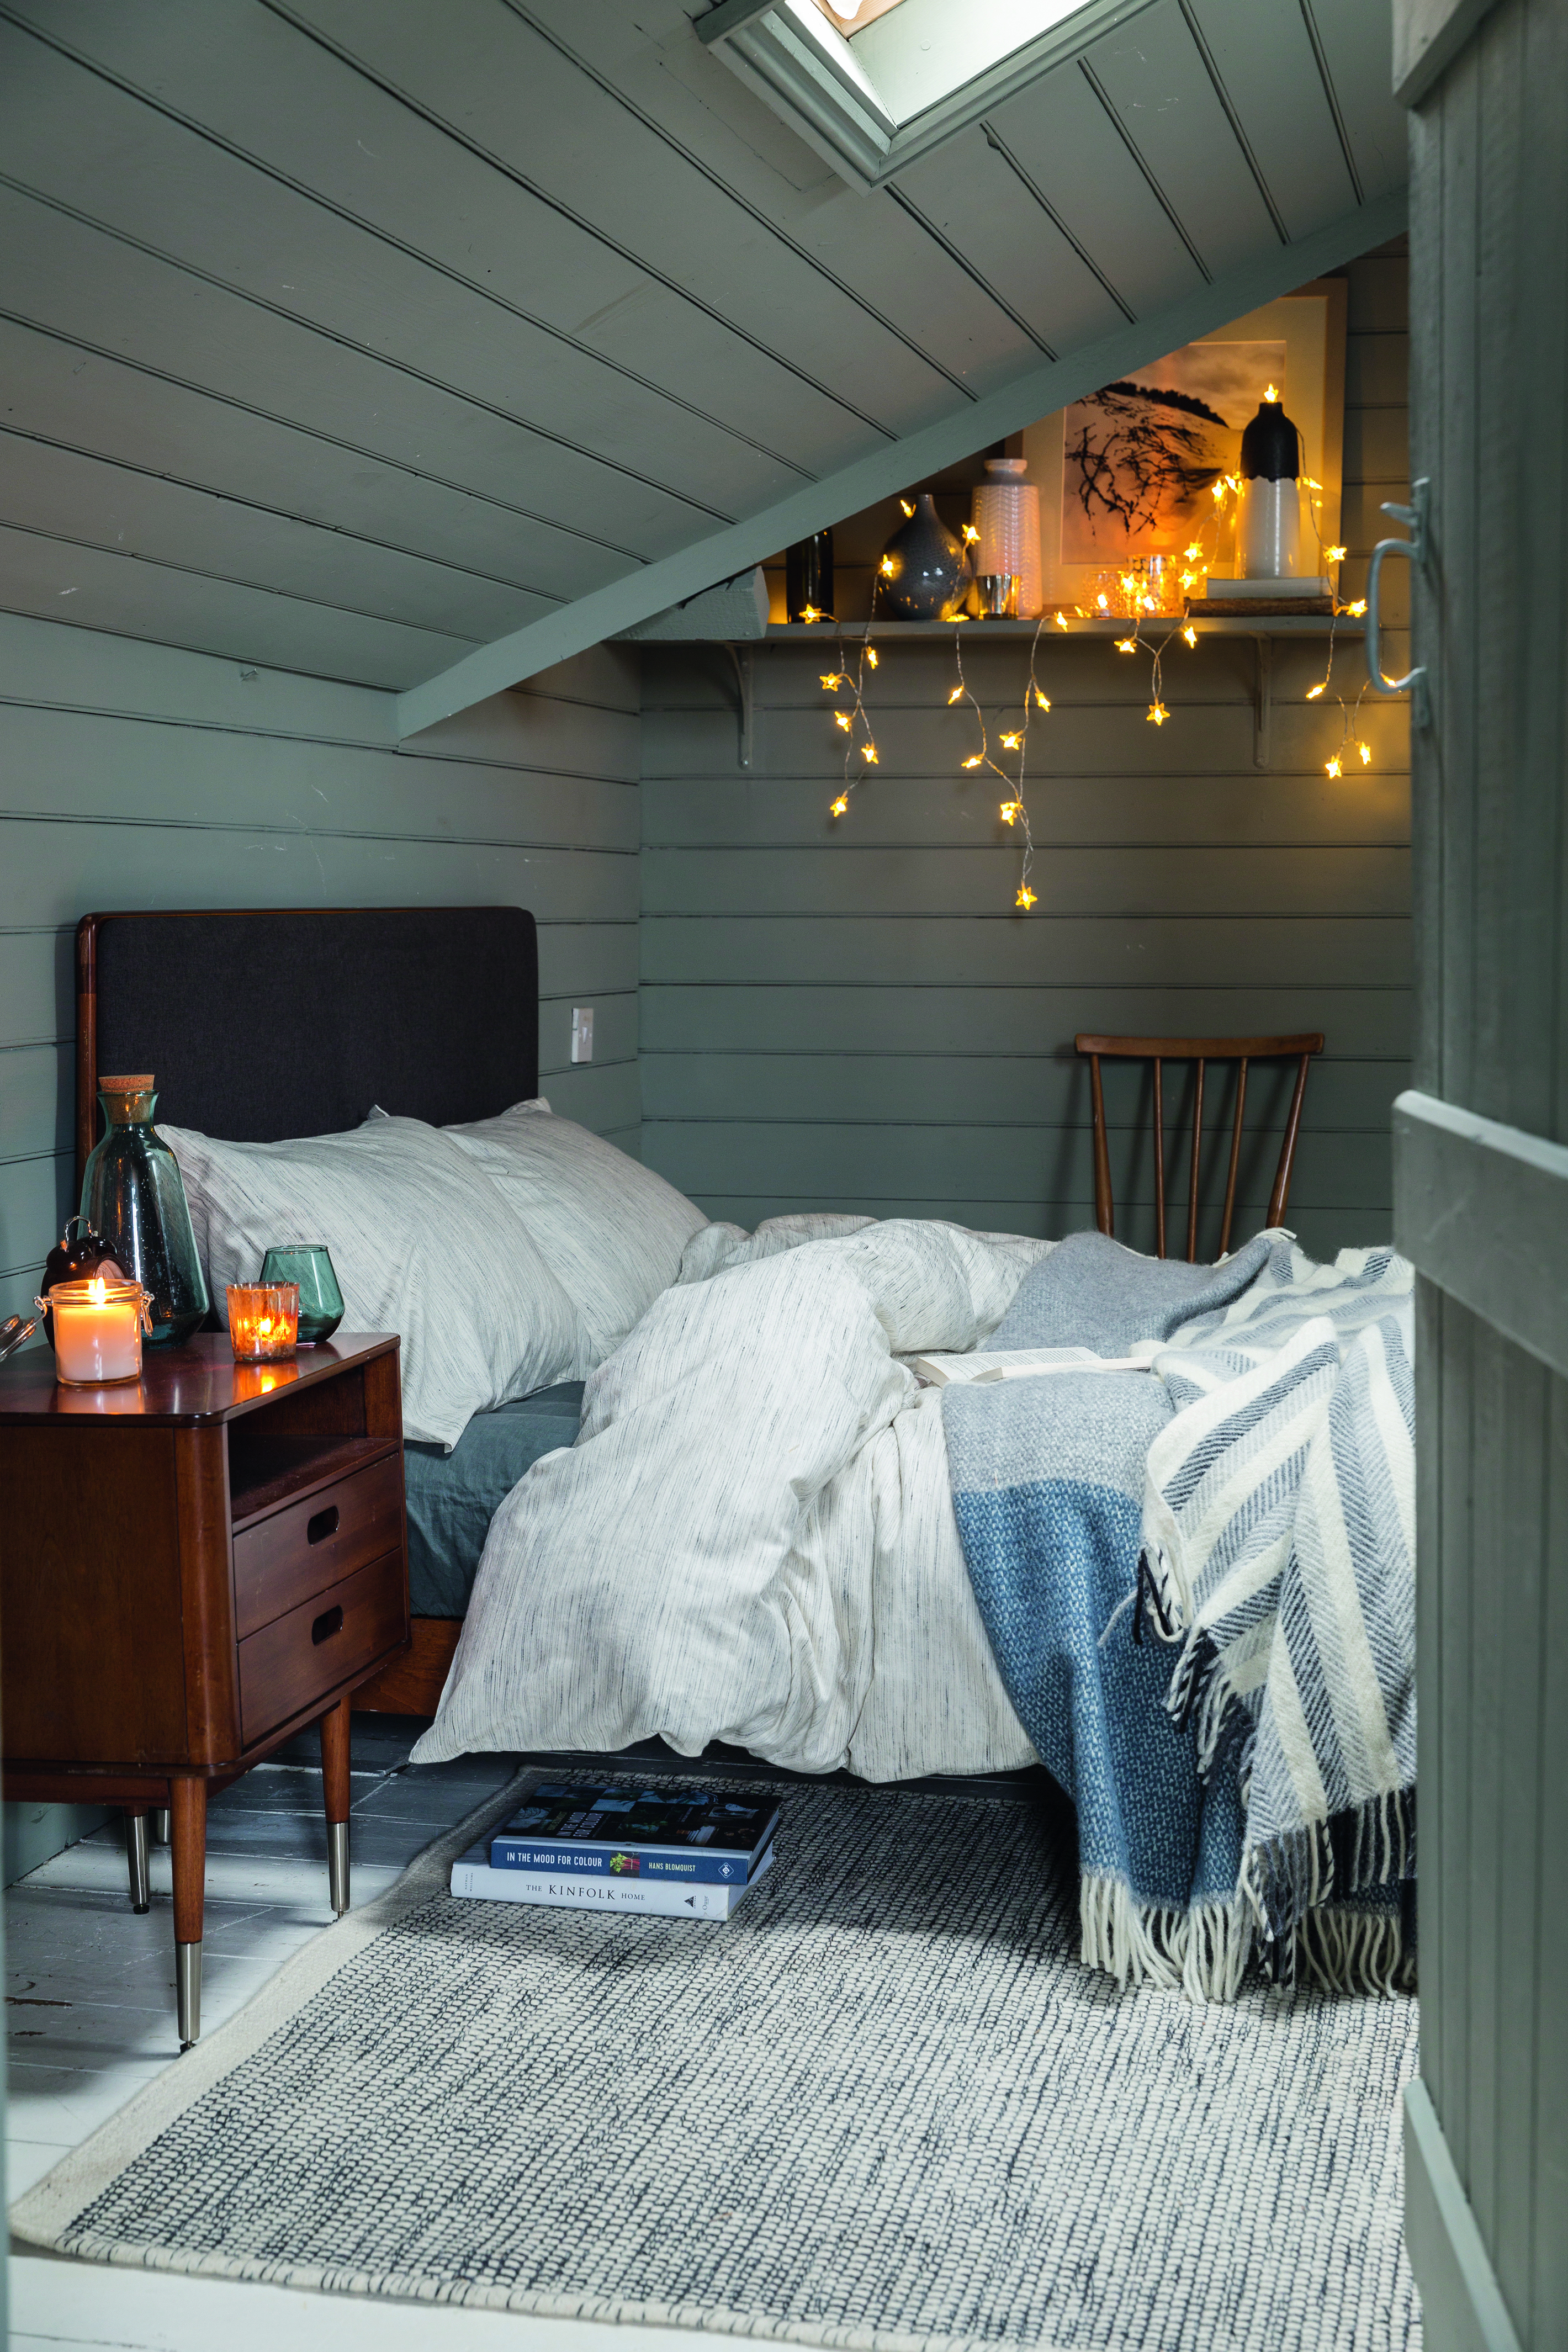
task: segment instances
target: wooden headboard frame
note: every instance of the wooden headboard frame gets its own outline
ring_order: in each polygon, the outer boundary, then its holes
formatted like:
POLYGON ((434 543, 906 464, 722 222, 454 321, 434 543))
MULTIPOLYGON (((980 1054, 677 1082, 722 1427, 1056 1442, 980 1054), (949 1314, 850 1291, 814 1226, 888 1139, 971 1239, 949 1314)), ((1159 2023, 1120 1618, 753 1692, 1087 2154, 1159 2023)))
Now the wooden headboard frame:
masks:
POLYGON ((492 1115, 538 1093, 538 960, 534 919, 519 908, 198 910, 88 914, 77 926, 77 1181, 100 1129, 99 1072, 151 1071, 157 1080, 160 1115, 173 1123, 236 1140, 268 1140, 357 1127, 372 1106, 441 1124, 492 1115))

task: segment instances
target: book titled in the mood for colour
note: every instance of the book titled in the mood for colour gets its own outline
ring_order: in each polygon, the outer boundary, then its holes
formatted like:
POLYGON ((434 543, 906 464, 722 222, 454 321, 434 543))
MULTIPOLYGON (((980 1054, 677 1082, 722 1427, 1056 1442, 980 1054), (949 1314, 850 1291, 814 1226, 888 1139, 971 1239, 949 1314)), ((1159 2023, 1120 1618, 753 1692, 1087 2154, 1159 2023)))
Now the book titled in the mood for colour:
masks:
POLYGON ((773 1801, 753 1801, 689 1785, 642 1790, 627 1786, 545 1785, 531 1790, 522 1806, 489 1837, 490 1868, 591 1880, 743 1887, 753 1875, 773 1838, 780 1810, 773 1801))

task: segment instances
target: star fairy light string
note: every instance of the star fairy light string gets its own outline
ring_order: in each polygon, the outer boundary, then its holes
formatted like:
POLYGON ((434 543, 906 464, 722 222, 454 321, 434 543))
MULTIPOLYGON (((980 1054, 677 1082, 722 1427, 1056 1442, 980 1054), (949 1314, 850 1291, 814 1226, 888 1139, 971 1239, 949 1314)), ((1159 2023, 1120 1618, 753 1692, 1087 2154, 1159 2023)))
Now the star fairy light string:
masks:
POLYGON ((1039 645, 1047 616, 1041 613, 1030 646, 1028 675, 1020 719, 1016 726, 997 729, 997 748, 1016 754, 1017 771, 1016 778, 990 753, 990 734, 983 709, 964 674, 961 628, 954 629, 954 656, 958 682, 947 698, 950 706, 967 701, 973 710, 980 728, 980 749, 963 760, 960 770, 970 772, 984 766, 1006 787, 1006 796, 1000 804, 999 816, 1010 828, 1021 828, 1021 862, 1015 907, 1026 914, 1038 901, 1031 881, 1035 845, 1026 794, 1029 731, 1036 716, 1049 713, 1052 704, 1038 681, 1037 666, 1039 645))

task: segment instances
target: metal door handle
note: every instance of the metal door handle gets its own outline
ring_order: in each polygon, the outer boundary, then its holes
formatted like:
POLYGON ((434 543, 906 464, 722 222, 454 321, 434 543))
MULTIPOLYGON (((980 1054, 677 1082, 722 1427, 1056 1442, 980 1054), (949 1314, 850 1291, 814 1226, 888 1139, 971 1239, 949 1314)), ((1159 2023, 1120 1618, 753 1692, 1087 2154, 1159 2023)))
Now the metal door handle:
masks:
POLYGON ((1412 485, 1412 504, 1407 507, 1384 501, 1381 511, 1408 527, 1409 538, 1383 540, 1373 548, 1368 575, 1365 648, 1369 682, 1374 692, 1390 697, 1410 694, 1414 723, 1419 728, 1430 724, 1429 678, 1426 666, 1415 666, 1401 679, 1388 679, 1383 669, 1380 643, 1380 597, 1382 563, 1389 553, 1403 556, 1418 565, 1426 562, 1430 478, 1422 478, 1412 485))

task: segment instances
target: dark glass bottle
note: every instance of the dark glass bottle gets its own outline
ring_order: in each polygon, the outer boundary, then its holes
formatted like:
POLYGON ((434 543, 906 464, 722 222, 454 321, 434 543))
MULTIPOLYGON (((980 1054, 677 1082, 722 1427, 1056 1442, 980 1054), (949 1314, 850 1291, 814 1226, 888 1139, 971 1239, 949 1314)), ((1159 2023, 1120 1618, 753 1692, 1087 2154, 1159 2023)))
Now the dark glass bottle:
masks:
POLYGON ((834 616, 834 562, 832 530, 827 529, 786 549, 786 610, 790 622, 830 621, 834 616))
POLYGON ((139 1281, 151 1297, 150 1346, 180 1344, 201 1326, 208 1312, 208 1296, 177 1160, 152 1124, 156 1098, 153 1076, 100 1077, 99 1097, 107 1131, 89 1156, 84 1173, 79 1215, 101 1237, 128 1277, 139 1281))

